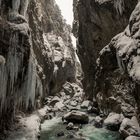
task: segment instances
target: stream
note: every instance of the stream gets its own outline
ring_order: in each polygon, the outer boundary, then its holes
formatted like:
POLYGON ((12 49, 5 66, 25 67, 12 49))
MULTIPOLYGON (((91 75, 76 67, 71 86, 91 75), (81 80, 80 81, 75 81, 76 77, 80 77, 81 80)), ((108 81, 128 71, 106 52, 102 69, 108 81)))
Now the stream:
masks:
MULTIPOLYGON (((43 123, 42 125, 41 140, 76 140, 78 139, 72 138, 68 137, 76 131, 72 130, 74 131, 70 130, 67 130, 66 127, 67 125, 62 122, 61 118, 53 118, 52 120, 48 120, 43 123), (58 137, 57 134, 61 132, 64 132, 64 136, 58 137)), ((83 125, 81 129, 78 131, 76 132, 78 133, 82 133, 82 134, 86 140, 123 140, 120 137, 119 133, 118 132, 110 131, 104 128, 97 128, 91 124, 86 124, 88 125, 83 125)), ((83 140, 84 139, 80 139, 78 140, 83 140)))

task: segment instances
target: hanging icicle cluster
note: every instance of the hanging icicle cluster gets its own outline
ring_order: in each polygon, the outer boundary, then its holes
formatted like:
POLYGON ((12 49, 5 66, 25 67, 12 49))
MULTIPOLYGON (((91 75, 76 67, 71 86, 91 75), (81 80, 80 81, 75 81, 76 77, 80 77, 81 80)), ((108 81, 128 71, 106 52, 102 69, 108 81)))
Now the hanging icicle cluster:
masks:
POLYGON ((125 7, 124 0, 114 0, 114 6, 116 9, 118 14, 122 15, 125 9, 125 7))
POLYGON ((3 119, 6 119, 7 114, 10 118, 9 118, 9 122, 12 118, 13 119, 17 110, 26 110, 30 108, 35 108, 35 103, 36 97, 41 96, 42 96, 42 84, 40 79, 38 75, 37 76, 36 63, 37 65, 36 60, 33 51, 31 43, 30 44, 29 28, 27 23, 19 24, 21 25, 11 24, 11 23, 7 26, 3 26, 4 30, 4 31, 0 33, 0 37, 4 40, 9 39, 3 43, 6 43, 2 45, 1 46, 2 41, 0 39, 0 46, 1 44, 0 53, 0 105, 0 126, 3 127, 3 123, 4 123, 3 119), (10 36, 7 38, 5 37, 10 36), (10 111, 10 116, 9 114, 10 111))

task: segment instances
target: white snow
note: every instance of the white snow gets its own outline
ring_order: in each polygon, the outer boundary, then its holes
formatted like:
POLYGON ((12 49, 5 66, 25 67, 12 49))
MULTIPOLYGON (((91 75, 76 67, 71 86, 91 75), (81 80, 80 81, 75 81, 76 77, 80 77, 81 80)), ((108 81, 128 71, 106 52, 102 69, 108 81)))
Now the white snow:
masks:
POLYGON ((46 107, 45 107, 32 114, 31 116, 23 118, 20 119, 20 128, 17 130, 11 131, 9 137, 5 140, 38 140, 38 138, 37 138, 40 132, 40 125, 41 117, 45 115, 46 113, 46 107))

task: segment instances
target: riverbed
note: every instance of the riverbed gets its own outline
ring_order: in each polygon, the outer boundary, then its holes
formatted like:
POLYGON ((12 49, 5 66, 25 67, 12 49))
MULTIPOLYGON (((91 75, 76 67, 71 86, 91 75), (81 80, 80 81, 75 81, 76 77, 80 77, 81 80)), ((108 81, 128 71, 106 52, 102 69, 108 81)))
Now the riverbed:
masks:
MULTIPOLYGON (((51 120, 47 120, 42 124, 41 129, 42 127, 41 136, 41 140, 78 140, 75 138, 73 138, 70 136, 75 134, 75 132, 74 130, 66 130, 66 126, 68 126, 62 122, 61 118, 54 118, 51 120), (58 137, 57 134, 63 132, 64 132, 64 136, 58 137)), ((104 128, 97 128, 91 123, 90 123, 86 125, 83 125, 81 129, 78 131, 76 133, 77 135, 78 133, 87 140, 122 140, 118 132, 110 131, 104 128)))

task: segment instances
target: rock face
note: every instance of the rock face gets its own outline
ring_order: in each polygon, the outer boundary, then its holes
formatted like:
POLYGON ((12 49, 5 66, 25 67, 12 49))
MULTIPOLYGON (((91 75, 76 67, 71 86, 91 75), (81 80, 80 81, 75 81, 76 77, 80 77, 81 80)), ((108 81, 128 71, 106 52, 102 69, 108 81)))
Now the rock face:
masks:
POLYGON ((53 95, 61 90, 63 84, 67 81, 71 82, 75 82, 76 74, 76 54, 73 46, 72 46, 70 33, 72 28, 68 26, 65 22, 61 15, 61 12, 56 4, 54 0, 44 0, 40 2, 39 0, 35 1, 35 0, 30 2, 28 10, 29 20, 29 24, 32 31, 32 39, 34 51, 38 62, 38 72, 43 82, 43 91, 48 93, 49 95, 53 95))
POLYGON ((129 23, 125 30, 121 33, 114 37, 110 43, 100 52, 100 56, 97 62, 97 72, 96 76, 97 86, 97 97, 96 95, 101 110, 107 113, 108 111, 113 110, 117 112, 122 112, 125 116, 130 118, 136 114, 139 119, 140 102, 139 104, 139 83, 140 81, 139 76, 140 78, 139 71, 140 67, 139 59, 140 61, 139 50, 139 39, 140 33, 139 35, 140 30, 139 26, 140 22, 139 18, 140 8, 140 3, 138 3, 130 18, 129 23))
POLYGON ((111 38, 115 35, 124 30, 128 23, 129 17, 137 2, 137 0, 115 0, 117 1, 109 0, 74 0, 74 14, 75 18, 73 27, 73 31, 75 35, 78 39, 78 53, 82 66, 84 74, 83 85, 88 99, 88 95, 91 98, 95 92, 94 87, 95 84, 96 60, 100 51, 104 46, 108 44, 111 38))
POLYGON ((76 71, 75 62, 76 54, 71 42, 70 32, 70 28, 65 22, 62 17, 59 9, 54 0, 33 0, 29 2, 27 0, 23 1, 23 0, 17 2, 13 0, 0 0, 0 132, 3 127, 9 128, 9 123, 14 121, 14 118, 17 111, 31 111, 37 107, 40 107, 45 96, 50 95, 54 95, 55 93, 60 91, 63 85, 66 81, 71 82, 75 82, 76 71))

